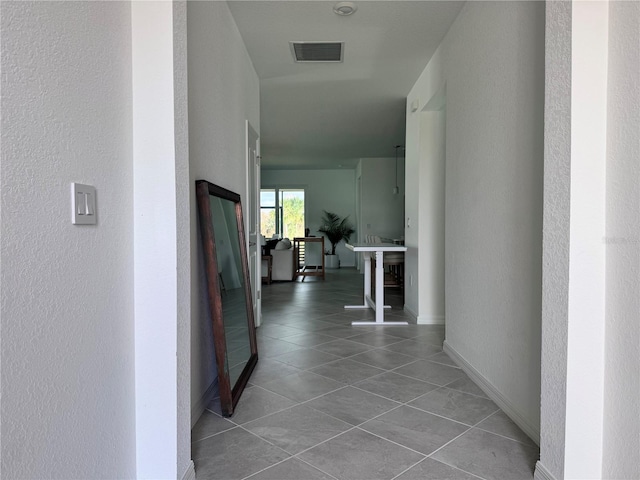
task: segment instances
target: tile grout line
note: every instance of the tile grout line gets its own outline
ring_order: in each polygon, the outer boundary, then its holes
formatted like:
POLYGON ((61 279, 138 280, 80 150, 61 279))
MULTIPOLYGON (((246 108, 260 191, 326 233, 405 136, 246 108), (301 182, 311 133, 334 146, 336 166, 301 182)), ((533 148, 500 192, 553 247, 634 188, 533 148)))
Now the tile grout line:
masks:
POLYGON ((391 480, 395 480, 396 479, 402 475, 415 467, 420 464, 426 461, 428 457, 425 457, 409 467, 399 473, 395 476, 391 478, 391 480))
MULTIPOLYGON (((490 417, 487 417, 477 424, 472 427, 474 429, 480 430, 483 432, 491 434, 513 442, 519 443, 519 444, 533 448, 540 448, 531 440, 532 443, 526 443, 516 439, 485 429, 480 427, 478 424, 490 417)), ((501 410, 499 410, 493 413, 496 414, 501 410)))

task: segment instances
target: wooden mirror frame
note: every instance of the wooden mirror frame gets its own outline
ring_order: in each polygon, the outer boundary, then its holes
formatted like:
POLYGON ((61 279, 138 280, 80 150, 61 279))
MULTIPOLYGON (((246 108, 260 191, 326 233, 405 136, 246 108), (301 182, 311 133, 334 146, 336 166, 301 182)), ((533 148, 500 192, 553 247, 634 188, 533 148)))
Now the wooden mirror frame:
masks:
POLYGON ((219 387, 221 408, 223 416, 231 416, 254 368, 258 360, 256 336, 250 283, 244 226, 240 196, 235 193, 204 180, 196 180, 196 192, 203 246, 210 314, 211 314, 219 387), (234 203, 240 255, 242 267, 250 349, 250 356, 235 385, 230 384, 229 367, 227 361, 227 345, 225 333, 222 298, 215 239, 210 200, 210 196, 228 200, 234 203))

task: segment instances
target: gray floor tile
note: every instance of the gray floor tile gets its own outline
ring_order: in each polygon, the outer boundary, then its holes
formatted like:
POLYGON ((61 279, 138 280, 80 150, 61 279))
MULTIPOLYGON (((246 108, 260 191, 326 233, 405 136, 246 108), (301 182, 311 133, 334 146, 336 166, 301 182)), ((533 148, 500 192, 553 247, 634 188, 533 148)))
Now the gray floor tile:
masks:
POLYGON ((320 319, 316 319, 312 320, 308 319, 298 320, 287 325, 298 329, 304 332, 321 332, 334 324, 326 322, 320 319))
POLYGON ((269 339, 262 338, 262 339, 258 341, 258 352, 260 358, 267 358, 276 356, 292 351, 300 349, 300 346, 283 340, 273 339, 269 338, 269 339))
POLYGON ((375 349, 350 357, 349 359, 374 366, 382 369, 389 370, 411 363, 416 360, 415 358, 395 352, 383 349, 375 349))
POLYGON ((295 367, 299 369, 307 369, 311 368, 340 359, 340 357, 312 349, 301 349, 272 358, 275 360, 295 367))
POLYGON ((444 464, 432 459, 428 458, 393 480, 478 480, 479 477, 474 476, 458 469, 444 464))
POLYGON ((489 399, 467 394, 446 388, 442 388, 430 392, 409 403, 411 406, 473 426, 498 410, 497 405, 489 399))
POLYGON ((251 476, 246 480, 334 480, 333 478, 317 469, 302 461, 295 458, 290 458, 285 461, 251 476))
POLYGON ((355 329, 350 325, 336 325, 319 330, 318 333, 331 336, 337 338, 350 338, 359 333, 353 330, 355 329))
POLYGON ((426 455, 430 454, 470 428, 468 427, 435 415, 427 414, 420 410, 406 406, 402 406, 361 425, 360 428, 417 451, 426 455))
POLYGON ((408 325, 404 326, 388 326, 384 327, 384 333, 388 335, 395 336, 401 338, 408 339, 412 339, 418 335, 425 334, 429 332, 429 326, 425 325, 408 325))
POLYGON ((410 364, 399 368, 394 371, 400 374, 409 376, 431 383, 442 386, 446 385, 464 376, 462 370, 444 365, 424 360, 420 360, 410 364))
POLYGON ((386 346, 385 349, 388 350, 393 351, 407 355, 413 356, 418 358, 425 359, 433 355, 442 351, 442 348, 439 346, 417 342, 412 340, 406 340, 386 346))
POLYGON ((462 377, 446 385, 449 388, 473 395, 480 396, 486 398, 490 398, 464 373, 462 377))
MULTIPOLYGON (((375 313, 372 309, 366 308, 368 309, 345 309, 340 315, 344 318, 348 318, 352 321, 357 320, 375 320, 375 313)), ((354 302, 348 305, 361 305, 363 300, 362 296, 357 297, 359 298, 354 298, 354 302)))
POLYGON ((531 445, 535 447, 535 442, 531 439, 502 411, 498 411, 476 426, 479 428, 531 445))
POLYGON ((442 346, 445 338, 444 331, 442 333, 438 333, 434 332, 432 333, 422 334, 412 338, 413 340, 418 341, 422 343, 435 345, 442 346))
POLYGON ((440 352, 427 358, 430 362, 431 361, 443 364, 450 366, 457 367, 457 366, 453 360, 444 352, 440 352))
POLYGON ((353 425, 358 425, 365 421, 369 420, 398 406, 398 403, 371 393, 365 392, 352 387, 346 387, 344 388, 317 398, 306 404, 311 407, 353 425))
POLYGON ((300 369, 282 363, 278 361, 266 358, 259 358, 258 362, 249 379, 250 383, 261 386, 274 380, 282 378, 292 374, 298 373, 300 369))
POLYGON ((197 441, 235 427, 236 425, 233 423, 220 416, 205 410, 193 428, 191 433, 191 437, 193 442, 197 441))
POLYGON ((539 454, 538 449, 485 431, 474 428, 434 454, 432 458, 480 476, 488 480, 529 480, 533 478, 533 470, 539 454))
POLYGON ((235 428, 192 444, 192 457, 194 461, 198 480, 207 480, 222 479, 229 480, 242 479, 279 462, 289 457, 287 453, 239 427, 235 428))
POLYGON ((328 336, 318 332, 308 332, 286 337, 286 341, 298 345, 305 347, 310 347, 331 341, 335 341, 335 337, 328 336))
POLYGON ((344 384, 335 381, 328 378, 304 371, 265 384, 264 388, 295 401, 300 402, 306 401, 342 387, 344 384))
POLYGON ((355 384, 356 387, 385 397, 400 402, 408 402, 432 390, 438 388, 438 386, 413 378, 408 377, 391 372, 387 372, 355 384))
POLYGON ((335 314, 323 317, 325 322, 331 323, 335 326, 343 326, 341 327, 351 326, 351 323, 355 318, 347 313, 340 312, 335 314))
POLYGON ((384 370, 348 359, 342 359, 337 361, 325 364, 310 370, 310 372, 327 377, 345 384, 352 384, 373 376, 384 373, 384 370))
POLYGON ((339 339, 331 342, 316 346, 314 349, 322 351, 331 354, 343 357, 347 357, 364 352, 371 349, 373 347, 343 339, 339 339))
POLYGON ((370 332, 368 333, 363 333, 355 336, 349 337, 349 340, 368 345, 375 347, 384 347, 396 343, 404 341, 397 337, 390 336, 385 334, 381 332, 370 332))
POLYGON ((296 454, 316 445, 349 429, 351 425, 334 418, 305 405, 300 405, 284 411, 247 423, 244 427, 275 445, 292 454, 296 454))
POLYGON ((300 455, 301 459, 342 480, 388 480, 402 472, 422 459, 422 455, 397 445, 358 429, 354 429, 322 444, 300 455))
MULTIPOLYGON (((402 310, 402 298, 394 288, 385 292, 385 301, 394 307, 384 315, 394 320, 408 317, 410 326, 351 326, 353 320, 374 319, 373 310, 345 310, 342 306, 362 303, 362 276, 353 269, 327 271, 326 281, 308 277, 304 282, 277 282, 263 287, 263 325, 257 330, 260 360, 249 381, 253 386, 245 391, 231 421, 207 412, 194 428, 193 454, 199 480, 245 478, 268 480, 328 480, 333 478, 366 480, 399 476, 396 480, 431 479, 470 480, 473 476, 506 479, 531 477, 537 447, 499 410, 434 453, 430 458, 362 430, 367 423, 385 434, 420 448, 435 435, 446 435, 447 429, 438 428, 436 424, 465 426, 446 419, 446 415, 472 422, 475 418, 460 417, 460 412, 477 414, 478 405, 491 404, 484 393, 441 351, 445 331, 442 325, 419 325, 402 310), (318 470, 263 439, 235 425, 236 420, 244 426, 265 421, 265 432, 288 445, 292 438, 312 443, 319 421, 321 431, 327 420, 351 429, 298 455, 314 462, 318 470), (353 367, 359 364, 394 371, 373 376, 348 387, 341 383, 307 371, 349 357, 337 365, 353 367), (434 415, 423 410, 419 418, 390 415, 397 411, 421 411, 408 406, 399 406, 395 402, 412 402, 440 413, 434 415), (450 454, 453 459, 464 460, 465 448, 470 451, 472 471, 445 459, 450 454), (285 413, 313 411, 297 421, 285 413), (485 429, 495 434, 483 432, 490 440, 476 441, 485 429), (308 400, 307 404, 297 407, 288 405, 308 400), (428 380, 447 387, 429 394, 439 388, 428 380), (427 431, 423 431, 431 419, 436 419, 427 431), (282 421, 266 422, 275 415, 282 421), (318 345, 327 336, 335 339, 318 345), (525 452, 509 450, 514 445, 525 452), (443 454, 442 463, 434 458, 443 454), (294 336, 298 344, 287 340, 294 336), (287 433, 278 432, 283 425, 287 433)), ((347 368, 340 372, 342 380, 348 380, 354 368, 347 368)), ((214 400, 207 408, 219 413, 219 400, 214 400)))
POLYGON ((294 328, 285 326, 283 325, 270 324, 266 325, 263 325, 255 330, 258 337, 265 336, 276 339, 282 339, 288 336, 297 335, 301 333, 301 330, 294 328))
POLYGON ((295 402, 287 398, 257 386, 246 388, 242 394, 231 419, 234 423, 242 424, 279 411, 295 405, 295 402))

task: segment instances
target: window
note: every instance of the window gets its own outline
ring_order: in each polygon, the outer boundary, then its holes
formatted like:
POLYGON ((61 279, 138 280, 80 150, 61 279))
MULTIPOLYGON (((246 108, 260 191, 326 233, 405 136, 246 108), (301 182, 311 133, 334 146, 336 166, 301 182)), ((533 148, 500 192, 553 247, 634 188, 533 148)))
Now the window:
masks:
POLYGON ((272 189, 261 189, 261 233, 267 238, 271 238, 275 235, 292 239, 295 237, 303 237, 305 228, 305 194, 304 189, 296 188, 270 188, 272 189))
POLYGON ((261 234, 268 239, 273 237, 277 233, 276 222, 276 191, 273 189, 261 189, 260 196, 260 205, 261 217, 260 221, 261 229, 261 234))

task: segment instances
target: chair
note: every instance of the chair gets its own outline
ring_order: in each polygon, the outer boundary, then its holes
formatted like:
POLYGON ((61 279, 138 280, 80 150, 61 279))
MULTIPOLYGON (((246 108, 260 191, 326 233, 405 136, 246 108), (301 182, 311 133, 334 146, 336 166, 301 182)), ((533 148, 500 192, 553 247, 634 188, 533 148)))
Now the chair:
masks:
POLYGON ((324 250, 324 237, 296 237, 294 240, 294 249, 296 252, 296 277, 302 277, 302 282, 308 276, 320 276, 324 281, 325 277, 324 250))
MULTIPOLYGON (((399 287, 404 291, 404 252, 385 252, 383 258, 383 267, 385 270, 384 287, 399 287)), ((375 235, 366 235, 366 243, 383 243, 380 237, 375 235)), ((375 257, 372 257, 372 268, 373 276, 375 279, 375 257)))

